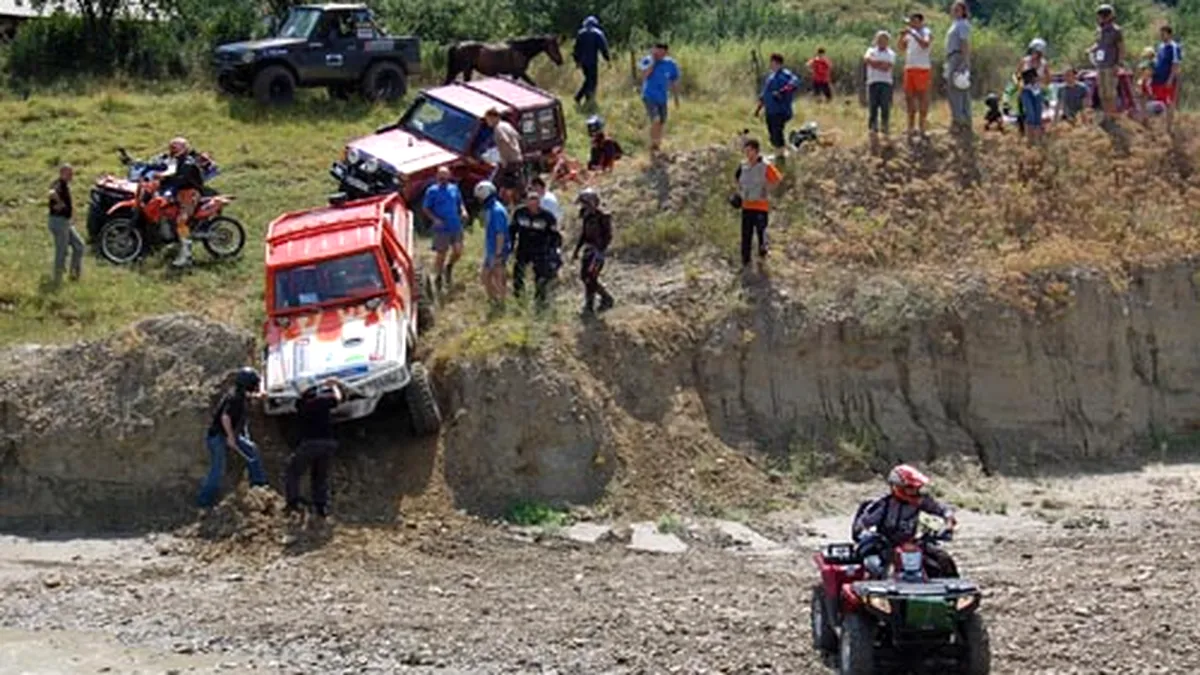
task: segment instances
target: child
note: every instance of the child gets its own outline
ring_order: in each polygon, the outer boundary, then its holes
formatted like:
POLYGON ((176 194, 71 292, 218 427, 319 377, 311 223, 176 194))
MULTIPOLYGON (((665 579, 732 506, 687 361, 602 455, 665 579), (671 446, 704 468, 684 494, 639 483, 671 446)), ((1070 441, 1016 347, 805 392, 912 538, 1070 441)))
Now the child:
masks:
POLYGON ((1073 67, 1069 67, 1064 72, 1064 83, 1058 91, 1056 117, 1074 125, 1081 118, 1087 114, 1090 93, 1087 85, 1079 81, 1077 70, 1073 67))
POLYGON ((831 81, 832 77, 832 65, 826 54, 825 47, 819 47, 815 56, 806 63, 811 73, 812 91, 819 102, 822 96, 827 101, 832 99, 831 81))
POLYGON ((1000 107, 999 98, 993 91, 986 96, 985 101, 987 108, 984 131, 997 130, 1005 134, 1004 117, 1000 107))

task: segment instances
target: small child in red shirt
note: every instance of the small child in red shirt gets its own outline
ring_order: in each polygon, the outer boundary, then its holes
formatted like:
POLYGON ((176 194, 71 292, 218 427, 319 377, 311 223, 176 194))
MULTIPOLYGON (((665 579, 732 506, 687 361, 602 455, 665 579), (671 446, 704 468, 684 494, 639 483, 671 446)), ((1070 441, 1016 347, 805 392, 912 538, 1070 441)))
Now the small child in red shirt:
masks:
POLYGON ((598 116, 591 116, 587 122, 587 128, 592 140, 590 157, 587 167, 589 171, 611 171, 615 162, 623 156, 623 151, 620 145, 605 133, 603 119, 598 116))
POLYGON ((824 96, 827 101, 832 99, 831 81, 832 71, 832 62, 827 58, 825 47, 819 47, 815 56, 806 63, 812 75, 812 91, 817 98, 824 96))

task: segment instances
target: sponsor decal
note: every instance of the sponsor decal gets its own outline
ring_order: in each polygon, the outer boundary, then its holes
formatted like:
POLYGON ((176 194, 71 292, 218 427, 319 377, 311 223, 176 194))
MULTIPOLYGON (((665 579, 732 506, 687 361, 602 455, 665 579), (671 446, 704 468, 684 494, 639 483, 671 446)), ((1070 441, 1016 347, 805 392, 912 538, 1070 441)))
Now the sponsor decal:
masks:
POLYGON ((364 51, 369 52, 390 51, 394 49, 395 41, 390 39, 383 39, 379 40, 373 40, 369 41, 364 44, 364 51))

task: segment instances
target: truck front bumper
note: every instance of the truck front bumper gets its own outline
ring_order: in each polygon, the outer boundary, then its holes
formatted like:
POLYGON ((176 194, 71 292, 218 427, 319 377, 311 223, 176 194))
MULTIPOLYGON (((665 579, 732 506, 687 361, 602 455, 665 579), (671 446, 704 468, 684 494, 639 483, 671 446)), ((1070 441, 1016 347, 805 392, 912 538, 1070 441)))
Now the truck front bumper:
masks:
MULTIPOLYGON (((348 389, 349 397, 332 412, 335 422, 342 422, 364 418, 373 413, 384 396, 388 394, 401 391, 408 386, 412 375, 407 365, 397 365, 372 372, 365 376, 341 382, 348 389)), ((291 387, 285 390, 268 391, 264 400, 264 411, 267 415, 278 416, 296 413, 301 390, 297 383, 292 383, 291 387)), ((320 383, 324 376, 318 376, 314 380, 320 383)))

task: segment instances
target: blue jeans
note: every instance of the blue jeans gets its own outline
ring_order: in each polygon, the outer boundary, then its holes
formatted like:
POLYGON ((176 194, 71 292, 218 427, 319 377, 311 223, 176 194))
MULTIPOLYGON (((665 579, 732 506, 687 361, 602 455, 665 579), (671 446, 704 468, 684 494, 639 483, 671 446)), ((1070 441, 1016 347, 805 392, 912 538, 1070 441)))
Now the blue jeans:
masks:
MULTIPOLYGON (((227 448, 226 439, 223 435, 211 435, 206 437, 205 442, 210 455, 210 470, 202 484, 197 503, 204 509, 216 504, 221 488, 224 473, 227 448)), ((247 463, 251 486, 262 486, 268 484, 258 448, 248 436, 238 436, 237 441, 238 450, 247 463)))

